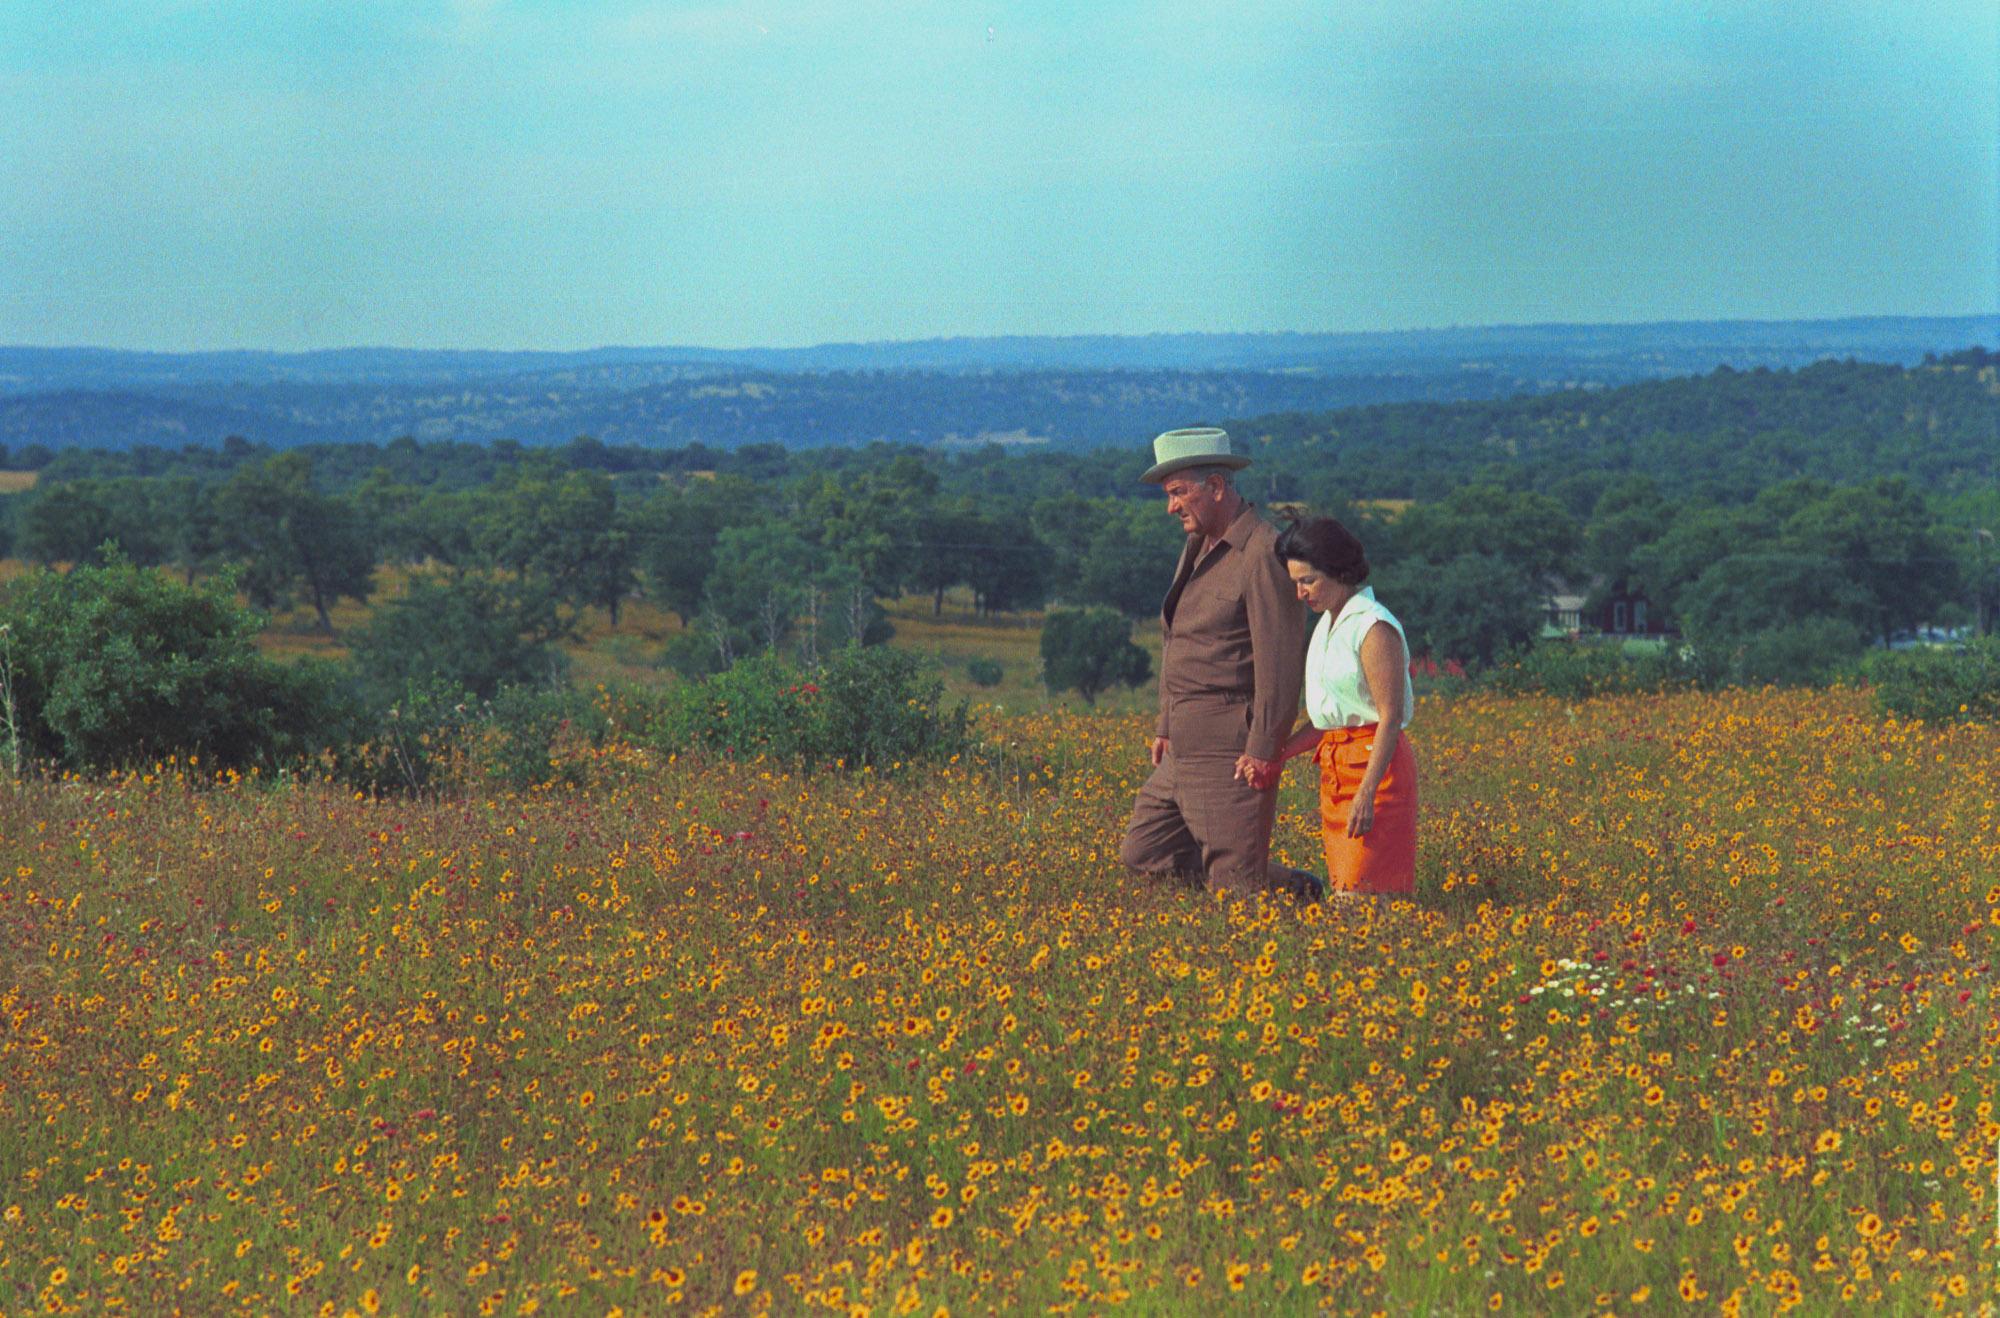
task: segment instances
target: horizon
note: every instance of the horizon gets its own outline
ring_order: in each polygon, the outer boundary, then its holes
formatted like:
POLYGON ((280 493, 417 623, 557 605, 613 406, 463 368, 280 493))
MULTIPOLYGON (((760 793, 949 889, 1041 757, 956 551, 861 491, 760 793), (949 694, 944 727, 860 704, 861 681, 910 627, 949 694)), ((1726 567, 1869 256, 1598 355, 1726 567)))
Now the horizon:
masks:
POLYGON ((0 10, 0 232, 8 235, 0 342, 132 351, 318 351, 392 342, 423 350, 576 352, 591 344, 713 345, 726 350, 980 338, 1413 332, 1397 326, 1597 325, 1985 314, 2000 286, 2000 14, 1987 0, 1941 0, 1890 9, 1852 0, 1801 10, 1762 0, 1684 6, 1567 0, 1532 14, 1485 0, 1359 0, 1334 12, 1297 0, 1127 2, 1079 11, 1042 2, 995 14, 882 0, 400 0, 365 8, 325 0, 105 0, 0 10))
POLYGON ((1158 330, 1127 334, 1074 333, 933 335, 920 337, 868 339, 831 339, 802 344, 753 344, 605 342, 570 348, 507 346, 480 347, 446 344, 427 346, 381 342, 359 342, 297 348, 227 345, 164 349, 122 347, 99 343, 62 343, 0 342, 0 351, 95 352, 141 356, 259 355, 285 357, 367 352, 510 355, 585 355, 610 352, 807 352, 844 348, 873 348, 984 341, 1250 337, 1347 338, 1386 338, 1409 335, 1561 330, 1677 328, 1695 326, 1805 326, 1868 322, 1921 322, 2000 319, 2000 303, 1994 309, 1957 313, 1863 313, 1818 317, 1729 317, 1596 321, 1505 322, 1417 326, 1362 330, 1158 330))

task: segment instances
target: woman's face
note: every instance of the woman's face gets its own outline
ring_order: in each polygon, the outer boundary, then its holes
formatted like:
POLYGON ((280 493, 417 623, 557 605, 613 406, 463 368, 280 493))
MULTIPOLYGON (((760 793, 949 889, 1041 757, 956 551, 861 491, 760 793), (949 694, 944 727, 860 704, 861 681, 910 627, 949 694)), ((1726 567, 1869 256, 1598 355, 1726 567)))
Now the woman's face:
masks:
POLYGON ((1317 613, 1336 613, 1354 593, 1354 588, 1329 576, 1302 560, 1288 559, 1286 565, 1287 571, 1294 583, 1298 598, 1317 613))

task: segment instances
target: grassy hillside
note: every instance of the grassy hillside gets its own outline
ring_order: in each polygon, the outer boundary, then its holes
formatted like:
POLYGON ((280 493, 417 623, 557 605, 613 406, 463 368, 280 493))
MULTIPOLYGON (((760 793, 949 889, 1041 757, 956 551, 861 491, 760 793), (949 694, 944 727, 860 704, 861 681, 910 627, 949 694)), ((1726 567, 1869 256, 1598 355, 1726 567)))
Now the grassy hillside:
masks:
MULTIPOLYGON (((1188 1311, 1600 1312, 1644 1306, 1969 1311, 1993 1298, 1996 1002, 1991 984, 2000 730, 1884 725, 1854 693, 1757 693, 1560 703, 1482 698, 1421 705, 1413 730, 1426 794, 1416 902, 1385 909, 1232 903, 1131 883, 1114 864, 1119 828, 1142 770, 1143 717, 989 716, 988 732, 1038 754, 1046 768, 1012 788, 952 768, 899 780, 796 776, 774 765, 658 760, 633 746, 569 751, 589 786, 419 802, 162 770, 108 782, 25 783, 0 795, 0 1174, 0 1296, 47 1311, 790 1312, 1188 1311)), ((1284 793, 1277 849, 1310 864, 1318 852, 1308 785, 1295 774, 1284 793)))

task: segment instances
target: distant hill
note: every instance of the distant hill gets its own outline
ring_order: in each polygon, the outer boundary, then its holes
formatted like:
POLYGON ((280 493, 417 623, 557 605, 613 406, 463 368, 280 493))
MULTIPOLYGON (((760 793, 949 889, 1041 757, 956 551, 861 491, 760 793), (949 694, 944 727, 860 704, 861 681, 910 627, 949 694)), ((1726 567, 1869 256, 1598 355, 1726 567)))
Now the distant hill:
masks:
POLYGON ((1578 473, 1649 476, 1665 491, 1735 503, 1776 482, 1804 476, 1836 484, 1898 474, 1937 492, 2000 481, 2000 353, 1967 349, 1912 366, 1832 360, 1793 370, 1719 368, 1702 376, 1641 382, 1605 391, 1563 391, 1517 399, 1375 407, 1263 416, 1231 424, 1268 470, 1311 476, 1325 488, 1364 491, 1371 496, 1431 498, 1488 470, 1506 468, 1506 481, 1553 487, 1578 473))
POLYGON ((884 441, 945 446, 994 440, 1083 447, 1126 442, 1177 423, 1399 403, 1493 400, 1701 374, 1723 365, 1744 371, 1850 358, 1905 365, 1968 345, 2000 343, 2000 316, 1812 321, 1516 326, 1360 334, 1233 334, 955 339, 777 349, 607 348, 581 352, 430 351, 364 348, 293 354, 250 352, 159 354, 80 348, 0 348, 0 445, 111 448, 216 443, 229 434, 280 447, 317 443, 384 442, 397 436, 552 445, 587 433, 609 443, 651 446, 778 444, 797 449, 884 441))

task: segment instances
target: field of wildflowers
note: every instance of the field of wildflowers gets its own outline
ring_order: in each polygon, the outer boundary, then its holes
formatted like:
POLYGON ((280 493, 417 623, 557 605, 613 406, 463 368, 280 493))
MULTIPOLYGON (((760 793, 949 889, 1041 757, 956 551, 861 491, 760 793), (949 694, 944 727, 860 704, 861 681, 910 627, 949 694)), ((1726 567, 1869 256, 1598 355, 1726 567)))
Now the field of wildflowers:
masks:
MULTIPOLYGON (((432 801, 359 799, 328 785, 223 779, 184 763, 117 780, 25 784, 0 796, 0 1312, 808 1312, 1179 1311, 1244 1303, 1275 1312, 1750 1310, 1976 1311, 1994 1300, 1999 1019, 1990 972, 2000 921, 2000 728, 1884 724, 1854 692, 1551 699, 1473 695, 1422 704, 1414 729, 1425 795, 1417 903, 1380 910, 1230 902, 1127 883, 1116 870, 1117 833, 1144 766, 1141 717, 990 716, 985 727, 1040 767, 1003 787, 965 771, 850 777, 578 747, 580 786, 432 801)), ((1286 786, 1278 849, 1317 866, 1311 790, 1296 765, 1286 786)))

